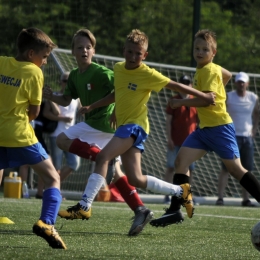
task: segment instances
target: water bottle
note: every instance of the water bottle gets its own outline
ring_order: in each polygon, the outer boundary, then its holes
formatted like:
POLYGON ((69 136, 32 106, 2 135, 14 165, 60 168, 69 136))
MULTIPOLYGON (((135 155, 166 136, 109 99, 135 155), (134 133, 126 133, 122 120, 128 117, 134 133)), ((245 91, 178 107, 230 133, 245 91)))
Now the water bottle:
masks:
POLYGON ((24 198, 28 199, 29 197, 29 192, 28 187, 26 181, 23 181, 22 190, 23 198, 24 198))

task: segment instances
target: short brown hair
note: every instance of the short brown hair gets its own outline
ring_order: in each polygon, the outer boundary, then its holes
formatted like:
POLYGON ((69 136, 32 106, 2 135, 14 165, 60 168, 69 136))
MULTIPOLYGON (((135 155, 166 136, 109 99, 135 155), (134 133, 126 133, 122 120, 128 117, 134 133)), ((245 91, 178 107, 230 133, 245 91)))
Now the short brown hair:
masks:
POLYGON ((138 29, 133 29, 127 36, 126 43, 129 42, 137 44, 141 46, 146 50, 148 49, 148 36, 143 32, 138 29))
POLYGON ((48 48, 52 50, 52 49, 57 47, 57 45, 53 43, 53 42, 48 35, 39 29, 31 27, 32 28, 23 29, 19 34, 17 38, 17 45, 18 53, 23 53, 27 50, 33 49, 33 50, 37 52, 45 48, 48 48))
POLYGON ((206 41, 210 44, 213 49, 214 50, 218 49, 217 48, 216 33, 212 31, 211 31, 208 29, 202 29, 204 30, 199 30, 195 35, 195 39, 200 38, 206 41))
POLYGON ((72 41, 72 45, 71 47, 73 51, 75 39, 77 36, 82 36, 86 37, 90 40, 93 47, 94 49, 96 45, 96 40, 92 32, 87 29, 81 29, 77 31, 74 35, 72 41))

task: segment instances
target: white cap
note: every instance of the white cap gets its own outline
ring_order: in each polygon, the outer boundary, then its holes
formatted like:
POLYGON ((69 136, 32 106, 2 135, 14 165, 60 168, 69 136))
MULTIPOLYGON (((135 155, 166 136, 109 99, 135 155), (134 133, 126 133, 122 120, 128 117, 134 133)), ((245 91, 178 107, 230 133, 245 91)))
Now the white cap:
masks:
POLYGON ((249 82, 249 76, 244 72, 240 72, 236 75, 235 80, 235 82, 240 81, 244 82, 245 83, 249 82))

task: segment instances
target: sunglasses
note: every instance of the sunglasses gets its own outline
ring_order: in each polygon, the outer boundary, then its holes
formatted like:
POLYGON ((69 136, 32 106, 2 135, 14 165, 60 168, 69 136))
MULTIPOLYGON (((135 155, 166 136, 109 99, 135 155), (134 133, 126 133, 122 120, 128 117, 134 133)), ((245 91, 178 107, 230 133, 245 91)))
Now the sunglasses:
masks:
POLYGON ((66 79, 61 80, 62 82, 67 83, 69 81, 66 79))

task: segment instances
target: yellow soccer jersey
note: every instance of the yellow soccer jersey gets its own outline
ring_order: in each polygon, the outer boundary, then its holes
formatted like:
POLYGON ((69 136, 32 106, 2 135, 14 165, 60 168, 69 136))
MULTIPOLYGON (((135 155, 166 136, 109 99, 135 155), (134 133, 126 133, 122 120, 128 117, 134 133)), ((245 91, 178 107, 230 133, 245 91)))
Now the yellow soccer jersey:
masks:
POLYGON ((0 146, 7 147, 22 147, 34 144, 38 142, 33 129, 29 122, 27 110, 30 104, 33 105, 40 105, 42 98, 43 76, 41 69, 34 64, 29 62, 19 62, 11 57, 0 57, 0 146))
POLYGON ((148 114, 147 107, 147 103, 149 99, 151 91, 155 91, 158 92, 170 82, 170 79, 164 76, 160 73, 154 69, 149 68, 147 65, 143 64, 136 69, 132 70, 125 70, 125 62, 117 62, 114 67, 114 75, 115 97, 116 116, 117 120, 117 126, 128 124, 137 124, 142 127, 147 134, 149 133, 149 124, 147 114, 148 114))
POLYGON ((210 63, 200 69, 197 68, 194 78, 194 85, 193 83, 194 88, 198 90, 203 92, 207 92, 207 91, 216 93, 215 106, 211 105, 207 107, 197 107, 198 115, 200 122, 200 128, 217 126, 227 124, 233 122, 226 110, 226 94, 222 79, 222 74, 220 66, 213 63, 210 63))

